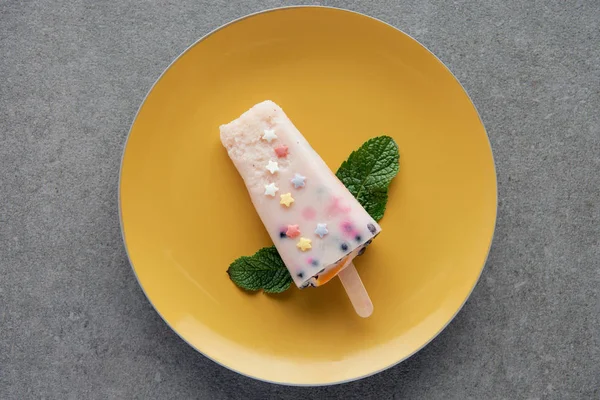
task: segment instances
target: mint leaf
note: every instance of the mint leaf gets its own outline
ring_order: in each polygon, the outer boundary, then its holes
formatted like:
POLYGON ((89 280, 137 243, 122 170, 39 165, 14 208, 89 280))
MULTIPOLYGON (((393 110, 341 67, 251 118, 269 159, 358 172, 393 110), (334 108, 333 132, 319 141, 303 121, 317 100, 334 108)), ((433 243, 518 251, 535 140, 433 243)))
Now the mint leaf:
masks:
MULTIPOLYGON (((389 184, 399 171, 399 155, 398 146, 390 136, 380 136, 371 139, 366 142, 357 150, 351 153, 348 159, 342 163, 336 174, 340 180, 371 216, 375 220, 379 221, 383 216, 387 204, 389 184)), ((280 293, 288 289, 292 283, 292 279, 275 246, 263 248, 253 255, 240 257, 231 264, 227 272, 234 283, 241 288, 252 291, 262 290, 267 293, 280 293)))
POLYGON ((275 246, 262 248, 252 256, 243 256, 239 258, 232 263, 227 271, 231 279, 237 286, 250 291, 262 290, 268 293, 280 293, 288 289, 292 283, 292 279, 284 263, 276 250, 275 246))
POLYGON ((391 181, 399 171, 399 157, 398 146, 390 136, 381 136, 370 139, 357 150, 351 153, 348 159, 342 163, 336 175, 371 216, 374 220, 379 221, 384 215, 388 197, 388 189, 391 181))

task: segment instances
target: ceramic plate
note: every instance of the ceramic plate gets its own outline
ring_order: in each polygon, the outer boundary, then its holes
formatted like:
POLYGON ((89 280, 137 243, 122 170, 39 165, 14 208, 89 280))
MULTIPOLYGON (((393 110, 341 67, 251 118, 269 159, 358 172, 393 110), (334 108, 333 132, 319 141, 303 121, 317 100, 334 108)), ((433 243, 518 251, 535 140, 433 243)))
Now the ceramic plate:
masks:
POLYGON ((320 385, 349 381, 373 374, 404 360, 427 344, 451 321, 469 296, 482 271, 493 235, 497 199, 495 169, 489 142, 475 107, 455 77, 432 53, 406 34, 382 22, 357 13, 323 7, 299 7, 267 11, 234 21, 198 41, 173 62, 152 88, 134 120, 123 156, 120 184, 120 210, 124 238, 133 269, 147 297, 168 325, 195 349, 223 366, 256 379, 285 384, 320 385), (253 208, 242 181, 219 141, 219 125, 233 120, 250 107, 266 98, 277 102, 334 171, 351 152, 369 138, 386 133, 397 141, 401 156, 399 174, 392 183, 387 210, 381 222, 383 232, 356 265, 376 309, 369 319, 357 317, 338 280, 316 289, 293 289, 279 295, 243 292, 232 283, 225 272, 232 260, 272 244, 253 208))

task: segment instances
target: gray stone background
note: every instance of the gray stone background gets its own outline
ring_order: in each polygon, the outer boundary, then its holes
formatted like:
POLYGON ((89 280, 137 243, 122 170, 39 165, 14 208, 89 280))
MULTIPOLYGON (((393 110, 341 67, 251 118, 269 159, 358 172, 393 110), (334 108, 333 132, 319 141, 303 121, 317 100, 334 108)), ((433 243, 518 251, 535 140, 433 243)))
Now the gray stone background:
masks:
POLYGON ((488 129, 498 168, 499 210, 496 235, 486 269, 470 300, 449 327, 420 353, 388 371, 355 383, 321 388, 291 388, 254 381, 220 367, 191 349, 166 326, 145 298, 130 269, 121 239, 117 209, 117 181, 122 148, 137 108, 157 77, 181 51, 213 28, 248 13, 292 3, 287 1, 218 1, 170 0, 142 1, 55 0, 23 1, 0 0, 0 399, 429 399, 600 399, 600 1, 574 1, 480 1, 388 0, 383 2, 329 1, 318 3, 357 10, 382 19, 412 35, 443 60, 468 90, 488 129))

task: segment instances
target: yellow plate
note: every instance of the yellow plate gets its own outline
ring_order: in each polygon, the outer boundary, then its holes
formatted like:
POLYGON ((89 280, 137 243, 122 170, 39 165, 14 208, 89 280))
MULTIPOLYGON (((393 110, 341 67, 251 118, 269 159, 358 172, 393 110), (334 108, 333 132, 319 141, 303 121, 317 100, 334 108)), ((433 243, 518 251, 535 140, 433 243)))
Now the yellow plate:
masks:
POLYGON ((261 380, 287 384, 320 385, 354 380, 380 371, 409 357, 435 337, 451 320, 468 298, 484 266, 495 224, 497 194, 495 170, 489 142, 477 112, 461 85, 438 59, 415 40, 385 23, 353 12, 321 7, 301 7, 272 10, 240 19, 208 35, 184 52, 157 81, 142 105, 132 127, 123 157, 120 184, 120 201, 122 228, 130 260, 144 292, 165 322, 191 346, 225 367, 261 380), (373 316, 363 320, 355 314, 338 279, 318 289, 292 290, 278 296, 243 292, 230 281, 225 271, 233 260, 271 244, 236 171, 219 141, 219 125, 231 121, 252 105, 269 98, 280 105, 334 171, 348 155, 370 137, 385 134, 395 137, 401 152, 400 171, 391 188, 387 211, 381 223, 383 232, 356 265, 376 307, 373 316))

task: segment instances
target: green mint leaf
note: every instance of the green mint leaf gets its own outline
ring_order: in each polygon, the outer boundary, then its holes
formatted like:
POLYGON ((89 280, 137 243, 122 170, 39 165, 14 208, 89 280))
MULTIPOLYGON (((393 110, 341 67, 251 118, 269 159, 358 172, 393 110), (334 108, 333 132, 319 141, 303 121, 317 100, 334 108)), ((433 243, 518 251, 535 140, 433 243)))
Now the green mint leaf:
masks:
POLYGON ((368 140, 357 150, 352 153, 347 160, 342 163, 336 175, 371 216, 376 221, 380 221, 384 214, 387 202, 389 185, 398 172, 399 168, 399 155, 398 146, 390 136, 380 136, 368 140))
POLYGON ((238 286, 247 290, 254 291, 262 289, 265 293, 280 293, 288 289, 292 283, 292 279, 284 263, 276 250, 275 246, 262 248, 252 256, 243 256, 239 258, 232 263, 227 271, 231 280, 238 286))
MULTIPOLYGON (((382 218, 387 204, 389 184, 399 171, 399 155, 398 146, 392 138, 387 136, 380 136, 371 139, 366 142, 357 150, 351 153, 348 159, 342 163, 336 174, 341 181, 371 216, 378 221, 382 218)), ((282 293, 291 286, 292 279, 283 261, 274 246, 263 248, 253 255, 240 257, 231 264, 227 272, 234 283, 241 288, 252 291, 262 290, 267 293, 282 293)))

